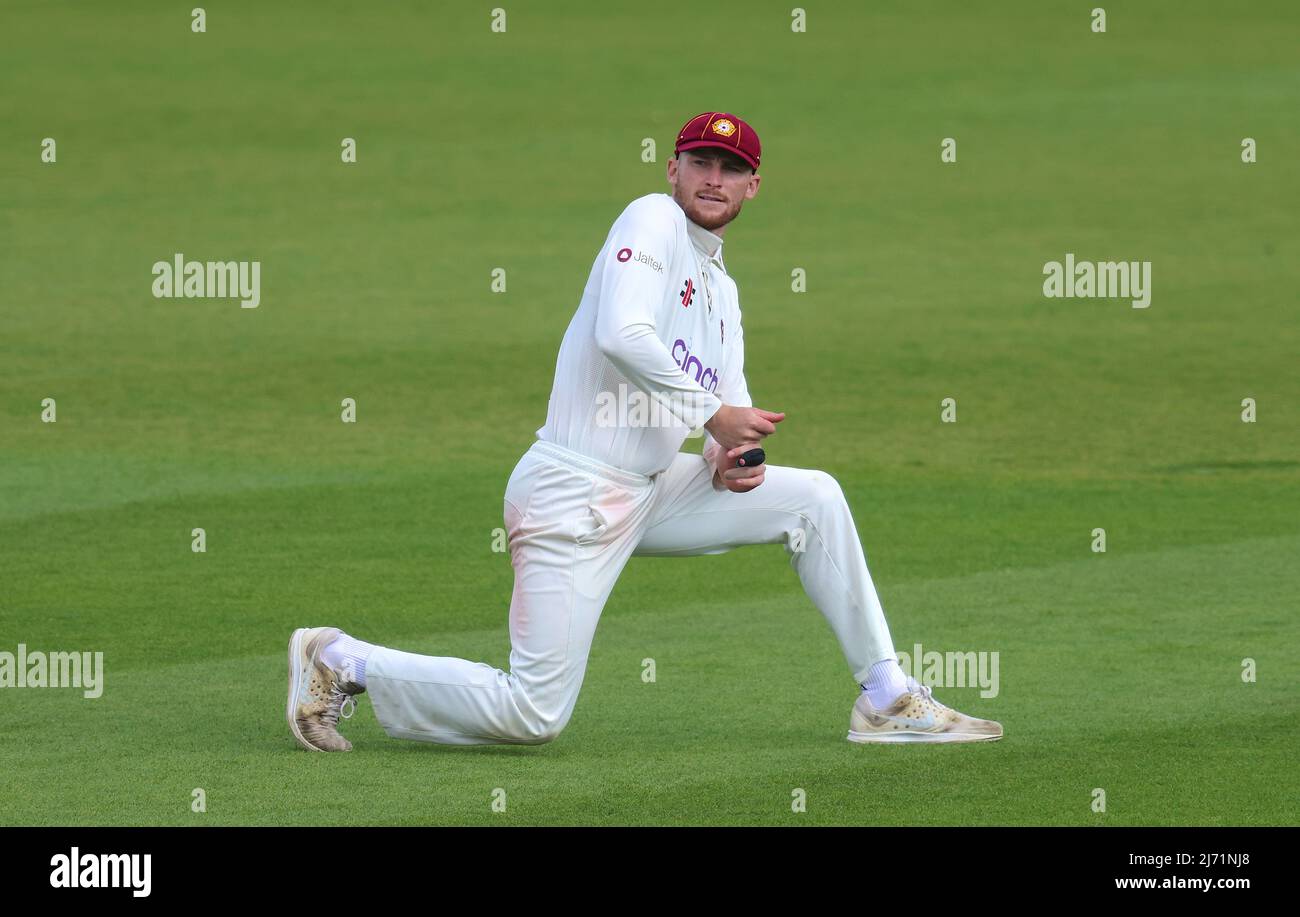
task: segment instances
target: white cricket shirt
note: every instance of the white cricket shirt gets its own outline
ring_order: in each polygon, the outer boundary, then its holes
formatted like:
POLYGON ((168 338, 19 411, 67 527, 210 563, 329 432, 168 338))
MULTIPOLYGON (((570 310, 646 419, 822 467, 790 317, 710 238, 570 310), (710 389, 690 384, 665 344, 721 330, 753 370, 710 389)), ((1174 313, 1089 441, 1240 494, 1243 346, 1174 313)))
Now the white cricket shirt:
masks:
MULTIPOLYGON (((743 336, 737 289, 721 258, 722 238, 691 221, 670 194, 652 193, 632 201, 614 223, 592 267, 582 298, 562 340, 545 423, 536 433, 537 437, 622 469, 650 475, 667 469, 689 434, 697 433, 722 404, 752 406, 743 372, 743 336)), ((713 441, 706 430, 706 447, 713 441)))

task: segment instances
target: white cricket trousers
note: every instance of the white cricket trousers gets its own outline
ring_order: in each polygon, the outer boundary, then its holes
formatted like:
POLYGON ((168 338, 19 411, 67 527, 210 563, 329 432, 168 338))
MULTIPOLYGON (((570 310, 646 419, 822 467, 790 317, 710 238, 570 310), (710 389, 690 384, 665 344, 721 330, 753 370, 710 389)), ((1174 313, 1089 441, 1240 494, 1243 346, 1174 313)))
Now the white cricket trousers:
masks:
POLYGON ((745 544, 783 543, 806 592, 836 634, 855 680, 864 683, 872 664, 896 655, 851 514, 838 482, 823 471, 768 465, 763 484, 746 494, 714 489, 711 465, 699 454, 679 453, 670 467, 652 477, 621 470, 551 443, 536 440, 515 467, 505 491, 504 520, 515 577, 509 617, 511 643, 510 672, 458 658, 420 655, 379 646, 366 663, 366 684, 377 719, 389 736, 451 745, 537 744, 553 740, 569 721, 580 690, 595 629, 604 605, 629 556, 679 556, 722 553, 745 544))

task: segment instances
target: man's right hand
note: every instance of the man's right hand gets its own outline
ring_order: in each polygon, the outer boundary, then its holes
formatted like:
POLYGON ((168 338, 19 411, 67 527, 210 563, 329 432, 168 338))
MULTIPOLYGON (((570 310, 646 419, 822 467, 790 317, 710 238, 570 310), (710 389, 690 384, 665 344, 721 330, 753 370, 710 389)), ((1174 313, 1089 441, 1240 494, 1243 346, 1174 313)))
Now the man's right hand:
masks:
POLYGON ((773 412, 758 408, 734 406, 724 404, 718 410, 703 426, 720 445, 729 450, 748 443, 754 443, 775 432, 775 424, 783 420, 786 415, 782 412, 773 412))

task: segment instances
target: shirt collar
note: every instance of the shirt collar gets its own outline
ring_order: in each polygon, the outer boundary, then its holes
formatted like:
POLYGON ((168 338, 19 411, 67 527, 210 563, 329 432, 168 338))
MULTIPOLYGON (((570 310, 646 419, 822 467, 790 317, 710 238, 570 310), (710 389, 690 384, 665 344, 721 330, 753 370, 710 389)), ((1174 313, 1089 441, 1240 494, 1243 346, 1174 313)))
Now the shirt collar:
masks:
POLYGON ((723 238, 694 222, 686 216, 687 231, 695 248, 701 254, 716 262, 725 271, 725 265, 722 260, 722 250, 723 238))

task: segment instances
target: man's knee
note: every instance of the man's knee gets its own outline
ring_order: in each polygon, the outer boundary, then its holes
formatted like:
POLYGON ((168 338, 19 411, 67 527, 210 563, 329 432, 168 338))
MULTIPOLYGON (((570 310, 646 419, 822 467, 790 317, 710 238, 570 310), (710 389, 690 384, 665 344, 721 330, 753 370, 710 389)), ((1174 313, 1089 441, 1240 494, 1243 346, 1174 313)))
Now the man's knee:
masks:
POLYGON ((836 479, 828 473, 820 470, 810 470, 808 474, 809 504, 814 507, 819 507, 834 504, 844 500, 844 495, 841 487, 836 479))
POLYGON ((545 744, 554 741, 565 728, 566 723, 542 723, 529 726, 516 740, 518 744, 535 745, 545 744))
POLYGON ((536 745, 545 744, 555 740, 563 731, 571 718, 572 708, 557 712, 535 712, 520 723, 514 741, 519 744, 536 745))
POLYGON ((803 472, 803 485, 798 498, 798 506, 793 517, 799 521, 794 529, 787 533, 786 550, 792 554, 792 561, 797 564, 812 533, 806 529, 810 524, 813 530, 818 530, 829 514, 836 512, 837 508, 847 505, 840 485, 832 475, 823 471, 810 469, 803 472))

